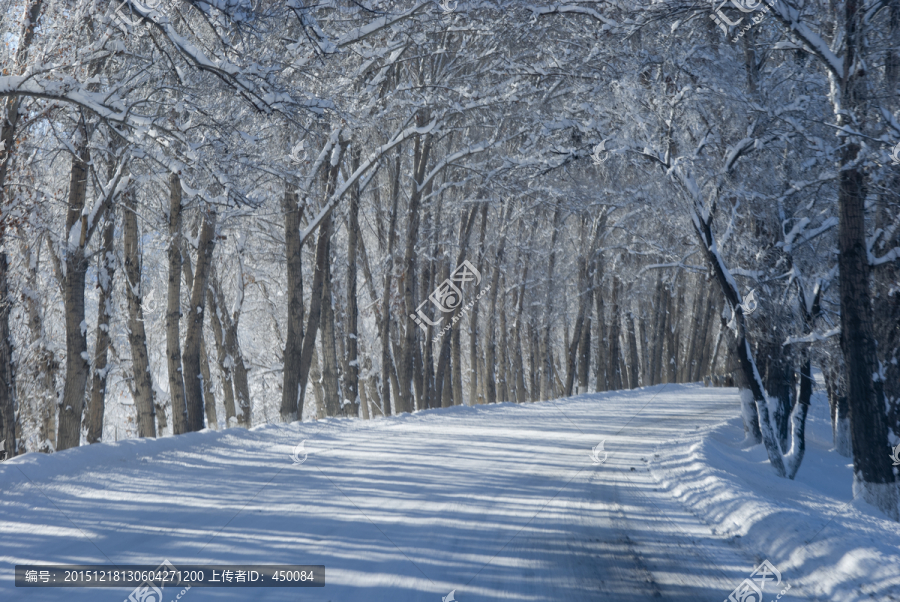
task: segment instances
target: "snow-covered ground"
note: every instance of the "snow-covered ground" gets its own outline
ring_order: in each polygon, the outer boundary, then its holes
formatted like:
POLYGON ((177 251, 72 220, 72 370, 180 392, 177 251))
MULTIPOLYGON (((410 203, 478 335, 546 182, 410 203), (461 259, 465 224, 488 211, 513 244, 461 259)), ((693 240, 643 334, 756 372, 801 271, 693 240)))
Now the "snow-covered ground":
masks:
MULTIPOLYGON (((664 385, 632 391, 586 395, 552 402, 450 408, 373 421, 336 420, 94 445, 51 455, 29 454, 0 464, 0 600, 119 602, 131 589, 15 589, 13 564, 184 564, 325 564, 327 587, 320 589, 190 589, 180 601, 231 600, 364 602, 438 602, 454 589, 458 602, 505 600, 560 602, 673 600, 721 602, 767 558, 791 587, 779 600, 900 600, 900 526, 852 499, 848 460, 831 452, 826 402, 818 395, 812 408, 807 456, 794 483, 773 476, 761 448, 742 449, 737 390, 687 385, 664 385), (590 450, 604 439, 607 461, 595 464, 590 450), (309 457, 299 465, 290 456, 303 439, 309 457)), ((779 594, 769 583, 766 602, 779 594)))

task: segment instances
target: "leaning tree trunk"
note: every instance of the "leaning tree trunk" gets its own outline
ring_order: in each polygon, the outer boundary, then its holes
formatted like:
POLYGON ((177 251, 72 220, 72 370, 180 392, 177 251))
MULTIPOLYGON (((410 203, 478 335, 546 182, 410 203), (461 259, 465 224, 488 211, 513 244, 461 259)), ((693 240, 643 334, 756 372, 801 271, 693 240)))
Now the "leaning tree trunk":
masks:
POLYGON ((168 381, 171 402, 173 426, 173 434, 178 435, 187 431, 187 410, 185 402, 185 395, 180 337, 181 301, 181 283, 184 260, 182 253, 182 193, 179 176, 173 173, 169 177, 169 185, 170 201, 168 221, 169 237, 167 253, 168 261, 168 273, 166 319, 166 346, 168 381))
POLYGON ((110 332, 113 276, 115 267, 114 234, 115 221, 110 214, 103 231, 102 247, 99 260, 98 285, 100 292, 98 306, 97 335, 94 356, 91 392, 86 423, 86 439, 89 444, 100 442, 102 438, 106 388, 108 372, 107 365, 109 348, 111 339, 110 332))
POLYGON ((157 435, 154 420, 156 409, 154 403, 154 393, 148 355, 144 325, 140 246, 140 236, 136 213, 136 204, 133 191, 127 191, 123 196, 124 264, 126 281, 126 297, 129 317, 128 322, 129 340, 132 356, 133 390, 137 412, 138 437, 153 437, 157 435))
POLYGON ((204 428, 204 413, 203 387, 200 360, 202 330, 206 305, 207 290, 215 243, 216 213, 214 208, 209 208, 202 221, 198 244, 196 264, 188 314, 183 361, 183 375, 185 390, 185 406, 187 410, 186 429, 190 432, 197 432, 204 428))

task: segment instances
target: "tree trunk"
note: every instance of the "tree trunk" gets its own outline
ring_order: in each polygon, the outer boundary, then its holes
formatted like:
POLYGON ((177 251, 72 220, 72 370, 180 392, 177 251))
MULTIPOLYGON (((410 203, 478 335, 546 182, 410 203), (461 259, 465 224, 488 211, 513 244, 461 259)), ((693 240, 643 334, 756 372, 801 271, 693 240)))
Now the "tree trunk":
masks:
POLYGON ((110 333, 112 294, 112 289, 115 266, 114 235, 115 220, 110 215, 103 231, 102 247, 99 260, 98 277, 98 287, 100 291, 98 306, 97 335, 94 356, 91 394, 86 423, 86 439, 89 444, 100 442, 102 438, 106 387, 108 373, 107 358, 110 341, 110 333))
MULTIPOLYGON (((417 256, 415 251, 419 236, 420 208, 423 182, 432 144, 432 134, 426 134, 423 140, 417 137, 414 144, 413 180, 408 211, 408 218, 406 244, 404 259, 403 295, 406 315, 414 315, 416 308, 414 298, 417 280, 416 262, 417 256)), ((418 340, 419 328, 408 320, 404 320, 405 337, 397 367, 400 390, 399 399, 402 407, 397 409, 398 413, 412 411, 421 396, 421 390, 415 390, 414 366, 417 362, 418 340)), ((429 120, 429 111, 422 109, 416 116, 417 123, 424 124, 429 120)))
POLYGON ((200 366, 204 389, 204 404, 206 415, 207 427, 213 430, 219 430, 217 418, 213 383, 210 368, 208 355, 204 337, 201 336, 200 347, 200 357, 201 361, 200 366))
POLYGON ((214 208, 209 208, 202 221, 199 238, 190 305, 188 309, 187 326, 183 359, 183 375, 185 391, 185 404, 187 411, 186 427, 188 431, 195 432, 204 429, 204 415, 203 384, 200 363, 200 344, 206 305, 207 291, 215 244, 216 214, 214 208))
MULTIPOLYGON (((851 423, 851 440, 854 464, 854 490, 861 489, 863 499, 881 510, 895 521, 900 519, 898 493, 892 468, 884 459, 890 453, 882 378, 878 369, 871 300, 865 225, 866 176, 862 167, 856 164, 860 143, 852 137, 843 141, 838 196, 840 209, 839 232, 839 247, 841 346, 846 363, 851 423)), ((847 0, 844 6, 845 39, 844 70, 848 75, 842 83, 841 113, 838 118, 838 127, 856 127, 850 116, 863 108, 866 70, 855 67, 865 60, 862 21, 865 10, 857 0, 847 0)))
POLYGON ((78 446, 80 442, 82 413, 85 403, 85 392, 89 369, 86 330, 81 327, 85 320, 85 275, 88 266, 85 251, 87 228, 87 217, 83 215, 86 194, 88 155, 84 122, 82 117, 77 135, 82 138, 77 147, 77 153, 71 163, 65 236, 61 250, 64 258, 65 268, 63 284, 63 297, 65 312, 66 340, 66 375, 57 435, 57 450, 63 450, 78 446), (81 240, 70 240, 74 236, 81 240))
POLYGON ((630 389, 637 389, 640 385, 640 379, 639 374, 640 362, 637 349, 636 335, 634 318, 632 312, 628 311, 626 315, 626 322, 629 351, 629 364, 628 368, 629 386, 630 389))
MULTIPOLYGON (((496 339, 495 330, 491 323, 487 333, 487 343, 485 353, 485 377, 486 403, 497 403, 497 383, 499 379, 501 399, 506 401, 504 356, 501 351, 501 364, 498 376, 495 364, 496 348, 496 339)), ((490 317, 497 315, 497 300, 506 239, 506 221, 510 208, 505 211, 501 210, 501 235, 497 250, 491 285, 490 317)), ((506 347, 505 333, 506 325, 505 312, 501 310, 500 322, 499 326, 502 334, 501 347, 506 347)))
POLYGON ((663 274, 661 269, 658 274, 652 309, 654 315, 649 336, 653 338, 653 342, 649 346, 648 353, 650 357, 649 366, 649 378, 647 384, 654 385, 662 382, 662 362, 667 311, 666 302, 666 287, 663 280, 663 274))
MULTIPOLYGON (((16 431, 14 374, 12 351, 13 353, 11 334, 9 327, 9 316, 12 305, 9 300, 8 269, 7 257, 4 246, 0 246, 0 268, 0 442, 0 459, 4 460, 13 457, 19 453, 16 431)), ((0 244, 5 237, 6 224, 0 224, 0 244)))
POLYGON ((300 387, 300 369, 303 332, 304 307, 303 302, 302 251, 300 236, 300 224, 302 212, 297 195, 286 186, 282 207, 285 215, 285 245, 287 265, 287 333, 283 355, 283 381, 281 411, 282 422, 291 422, 303 418, 297 414, 301 401, 302 391, 300 387))
POLYGON ((603 271, 602 256, 598 254, 595 281, 596 293, 595 297, 597 332, 597 356, 595 368, 595 391, 610 391, 609 355, 610 353, 604 303, 603 284, 603 271))
POLYGON ((169 245, 167 250, 168 264, 167 302, 166 309, 166 347, 168 382, 172 410, 173 434, 178 435, 187 431, 187 410, 185 402, 185 393, 180 339, 181 299, 181 288, 182 274, 184 266, 182 231, 183 223, 182 208, 182 193, 179 176, 173 173, 169 177, 169 185, 170 201, 168 221, 169 235, 169 245))
POLYGON ((624 388, 624 381, 626 374, 622 373, 621 367, 620 334, 620 315, 619 296, 621 291, 621 287, 617 276, 613 276, 612 293, 611 323, 607 333, 608 365, 608 372, 609 386, 611 390, 619 390, 624 388))
MULTIPOLYGON (((0 224, 0 459, 8 459, 24 451, 19 449, 16 431, 16 408, 13 354, 13 344, 9 321, 12 304, 9 294, 7 244, 7 219, 5 213, 0 224)), ((0 117, 0 148, 5 149, 0 151, 0 212, 8 201, 6 184, 9 164, 16 147, 14 143, 16 129, 19 117, 20 96, 10 96, 5 99, 6 114, 0 117)), ((15 59, 16 71, 21 72, 26 66, 29 49, 34 36, 36 24, 42 9, 42 0, 33 0, 27 7, 17 46, 15 59)), ((55 417, 55 408, 50 408, 49 416, 55 417)))
POLYGON ((323 362, 323 385, 325 389, 325 400, 326 416, 332 417, 341 415, 342 404, 339 386, 335 334, 335 320, 332 295, 330 245, 330 241, 327 241, 327 249, 325 253, 325 271, 322 289, 321 338, 323 362))
MULTIPOLYGON (((223 401, 226 414, 226 429, 236 425, 236 408, 234 392, 233 364, 229 361, 225 343, 225 335, 215 294, 210 287, 207 291, 207 303, 209 307, 210 323, 217 351, 217 363, 222 374, 223 394, 223 401)), ((190 281, 194 281, 191 276, 190 281)))
POLYGON ((556 246, 561 225, 562 207, 562 198, 557 200, 554 212, 548 264, 548 270, 546 294, 544 306, 544 319, 542 327, 542 336, 540 348, 540 353, 542 357, 541 392, 540 400, 547 400, 553 398, 552 390, 553 382, 553 365, 551 359, 552 352, 551 345, 551 334, 553 319, 552 306, 554 273, 556 258, 556 246))
MULTIPOLYGON (((348 220, 348 257, 347 290, 347 366, 344 377, 346 385, 345 396, 354 406, 361 403, 359 382, 358 323, 357 261, 359 232, 359 186, 355 185, 351 195, 348 220)), ((360 151, 357 144, 352 153, 351 167, 354 172, 358 169, 360 151)), ((363 418, 368 420, 368 409, 363 407, 363 418)))
MULTIPOLYGON (((469 370, 470 374, 469 385, 469 405, 479 404, 478 383, 478 304, 472 299, 473 304, 469 313, 468 329, 469 341, 469 370)), ((477 269, 481 272, 483 267, 482 262, 486 232, 488 212, 488 206, 485 202, 481 209, 481 221, 478 253, 476 261, 477 269)), ((475 290, 469 290, 470 295, 474 294, 475 290)))
POLYGON ((136 204, 133 191, 127 191, 123 196, 123 218, 125 285, 129 319, 128 321, 129 339, 132 357, 133 389, 137 414, 138 437, 153 437, 157 436, 154 420, 156 411, 155 398, 148 356, 143 310, 142 272, 140 250, 140 235, 136 212, 136 204))
MULTIPOLYGON (((40 247, 41 242, 40 237, 31 248, 23 235, 20 242, 23 259, 22 263, 26 271, 25 286, 28 291, 23 300, 28 317, 28 326, 31 334, 30 343, 35 350, 37 358, 28 365, 30 378, 38 390, 35 396, 39 425, 39 445, 36 451, 43 452, 53 452, 56 448, 56 419, 58 407, 58 396, 56 384, 59 365, 55 352, 47 344, 44 329, 43 311, 41 297, 38 292, 38 275, 40 247)), ((19 384, 27 383, 27 379, 17 379, 19 384)), ((19 447, 18 453, 23 453, 28 450, 19 447)), ((54 254, 47 238, 49 252, 54 254)), ((22 395, 18 390, 13 389, 16 396, 22 395)), ((1 311, 6 306, 0 306, 1 311)))
POLYGON ((849 403, 846 388, 846 382, 843 373, 843 358, 839 357, 831 363, 833 364, 823 368, 826 385, 826 389, 829 401, 833 435, 834 448, 837 453, 848 458, 852 456, 850 437, 849 403))
MULTIPOLYGON (((324 280, 327 274, 327 267, 326 263, 331 233, 331 216, 325 218, 320 226, 316 246, 315 271, 312 285, 309 315, 301 352, 300 373, 300 390, 305 391, 315 348, 316 339, 320 325, 322 310, 322 303, 324 280)), ((304 415, 301 407, 299 416, 304 415)), ((301 397, 305 401, 305 393, 301 397)))
MULTIPOLYGON (((396 237, 398 204, 400 192, 399 183, 402 156, 401 145, 397 145, 398 150, 392 175, 393 176, 391 194, 391 210, 389 219, 388 244, 385 265, 382 301, 382 327, 381 331, 382 351, 382 398, 384 414, 388 416, 392 414, 391 401, 391 383, 395 373, 391 351, 390 330, 390 307, 394 261, 394 241, 396 237)), ((396 385, 394 391, 396 396, 398 394, 396 385)))

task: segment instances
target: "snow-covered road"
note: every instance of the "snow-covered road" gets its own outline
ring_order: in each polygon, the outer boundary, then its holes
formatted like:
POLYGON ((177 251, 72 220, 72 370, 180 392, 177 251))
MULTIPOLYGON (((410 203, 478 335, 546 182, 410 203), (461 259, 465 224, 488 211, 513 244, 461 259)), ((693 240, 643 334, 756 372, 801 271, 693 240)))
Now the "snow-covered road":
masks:
POLYGON ((177 564, 325 564, 326 588, 268 589, 193 588, 181 598, 185 602, 228 600, 366 602, 438 602, 453 589, 458 602, 508 600, 543 602, 679 600, 721 602, 761 559, 711 533, 710 528, 662 491, 646 467, 655 454, 666 454, 665 442, 693 435, 740 413, 737 392, 691 385, 665 385, 640 390, 585 396, 551 402, 450 408, 373 421, 334 420, 95 445, 52 455, 30 454, 0 465, 0 600, 119 602, 131 589, 16 589, 11 578, 14 564, 158 564, 164 559, 177 564), (308 457, 301 465, 291 461, 292 450, 304 439, 308 457), (595 464, 590 450, 604 439, 607 461, 595 464))

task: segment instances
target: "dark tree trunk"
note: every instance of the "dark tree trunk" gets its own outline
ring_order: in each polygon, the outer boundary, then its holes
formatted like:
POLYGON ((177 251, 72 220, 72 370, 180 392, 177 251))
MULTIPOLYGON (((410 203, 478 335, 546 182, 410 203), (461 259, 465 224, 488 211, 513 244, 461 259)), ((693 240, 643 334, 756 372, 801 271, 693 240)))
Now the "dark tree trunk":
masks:
POLYGON ((66 335, 66 375, 61 410, 59 416, 57 440, 57 450, 63 450, 78 446, 80 442, 82 413, 85 403, 85 391, 89 372, 86 331, 81 326, 85 319, 85 276, 88 265, 85 253, 87 226, 87 216, 83 215, 86 194, 88 154, 84 122, 79 125, 79 133, 82 138, 71 164, 65 237, 61 248, 66 269, 63 281, 66 335), (80 222, 80 240, 68 240, 72 235, 79 236, 73 228, 80 222))
POLYGON ((629 384, 629 389, 637 389, 640 385, 639 371, 640 363, 637 347, 635 325, 633 314, 629 311, 626 315, 626 322, 629 351, 629 364, 628 368, 629 384))
POLYGON ((182 192, 178 175, 173 173, 169 177, 170 203, 168 221, 169 232, 167 301, 166 310, 166 347, 168 382, 172 409, 173 427, 173 434, 181 434, 187 431, 187 410, 185 402, 185 395, 180 337, 181 301, 181 285, 184 259, 182 252, 184 244, 182 238, 182 192))
POLYGON ((154 418, 156 412, 155 397, 150 369, 144 324, 141 256, 140 255, 140 235, 136 212, 136 204, 133 191, 127 191, 123 196, 124 264, 126 280, 126 296, 129 318, 128 322, 129 340, 132 358, 133 385, 132 389, 135 399, 139 437, 156 437, 154 418))
POLYGON ((98 279, 99 296, 98 307, 97 334, 92 372, 91 394, 86 422, 86 439, 89 444, 100 442, 102 438, 106 387, 108 371, 107 372, 108 351, 110 344, 110 334, 112 289, 115 266, 114 235, 114 219, 110 216, 103 230, 102 247, 99 260, 98 279))
POLYGON ((303 321, 304 317, 301 242, 300 237, 300 225, 302 210, 299 206, 298 195, 287 187, 283 199, 283 209, 285 216, 285 243, 287 266, 287 333, 283 358, 283 381, 281 411, 281 419, 285 422, 298 421, 298 409, 301 402, 300 373, 300 363, 303 335, 303 321))
POLYGON ((560 197, 557 201, 554 213, 550 246, 550 252, 548 260, 548 271, 544 309, 544 316, 540 349, 542 360, 541 400, 548 400, 554 397, 552 390, 554 380, 553 375, 553 365, 551 359, 552 352, 550 338, 553 320, 552 301, 553 297, 554 273, 556 258, 556 248, 561 224, 562 210, 562 201, 560 197))
POLYGON ((217 351, 217 363, 222 374, 223 394, 223 400, 226 416, 226 427, 232 427, 237 419, 234 391, 233 365, 228 359, 228 354, 226 350, 224 328, 220 318, 220 314, 216 298, 212 290, 208 287, 207 296, 207 301, 209 312, 211 329, 213 333, 214 340, 217 351))
POLYGON ((185 391, 185 403, 187 410, 187 418, 186 427, 188 432, 194 432, 204 429, 204 418, 203 387, 200 356, 203 323, 205 315, 207 292, 215 244, 216 216, 215 210, 210 208, 203 218, 200 231, 194 277, 188 314, 183 361, 183 375, 185 391))
MULTIPOLYGON (((351 403, 351 408, 355 408, 360 402, 358 339, 357 257, 358 253, 359 225, 359 186, 355 185, 351 195, 348 222, 348 260, 347 283, 347 366, 345 373, 345 396, 351 403)), ((358 145, 352 151, 351 167, 354 172, 359 166, 359 157, 360 151, 358 145)), ((368 409, 363 409, 364 418, 368 418, 368 409)))
POLYGON ((326 416, 332 417, 341 415, 341 393, 339 389, 338 366, 336 350, 335 329, 335 319, 332 294, 331 251, 330 240, 326 239, 327 247, 325 254, 325 270, 322 289, 321 332, 322 357, 323 361, 322 380, 325 391, 325 404, 326 416))
MULTIPOLYGON (((19 453, 16 431, 14 385, 13 378, 14 374, 12 353, 13 351, 9 321, 11 305, 9 301, 8 268, 7 257, 4 247, 0 244, 0 263, 0 439, 3 443, 0 447, 0 459, 4 460, 13 457, 19 453)), ((6 224, 0 224, 0 243, 5 239, 6 224)))
MULTIPOLYGON (((874 335, 865 224, 866 176, 861 166, 856 165, 861 144, 852 137, 843 141, 838 196, 840 209, 839 232, 839 248, 841 343, 847 371, 855 486, 862 487, 862 499, 877 507, 894 520, 899 520, 898 495, 892 468, 884 459, 890 452, 882 379, 877 368, 876 343, 874 335)), ((842 83, 841 105, 844 112, 839 116, 838 125, 852 127, 849 115, 862 110, 865 99, 865 70, 856 67, 860 61, 865 62, 862 23, 865 10, 857 0, 846 0, 844 7, 845 38, 844 71, 848 75, 842 83)))

